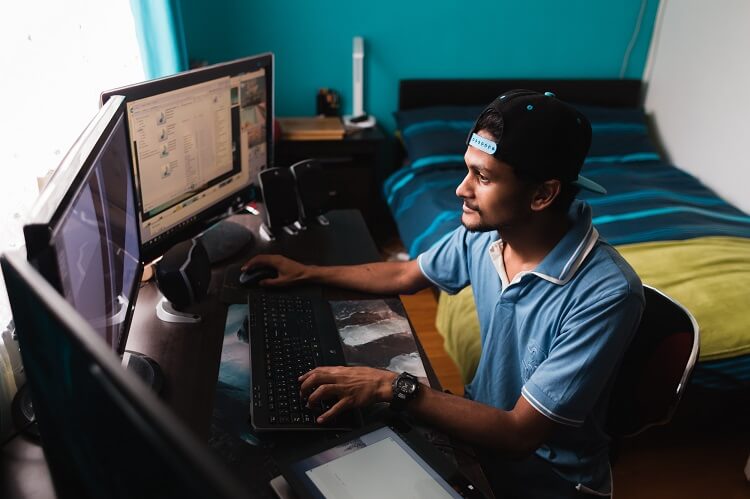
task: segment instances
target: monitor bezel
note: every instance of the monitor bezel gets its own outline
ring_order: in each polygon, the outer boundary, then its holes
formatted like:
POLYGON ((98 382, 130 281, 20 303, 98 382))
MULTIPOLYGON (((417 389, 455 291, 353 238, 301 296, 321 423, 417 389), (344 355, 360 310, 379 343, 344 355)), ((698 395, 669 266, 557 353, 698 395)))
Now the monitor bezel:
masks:
MULTIPOLYGON (((36 297, 49 312, 48 316, 68 335, 71 344, 76 345, 92 363, 88 370, 112 393, 112 398, 134 422, 134 426, 141 427, 146 438, 152 438, 155 446, 161 447, 173 458, 203 471, 210 478, 217 497, 232 498, 247 497, 247 492, 234 476, 229 474, 203 444, 199 442, 181 420, 150 390, 132 374, 128 374, 98 334, 89 324, 17 250, 0 254, 1 265, 13 312, 13 292, 17 285, 25 286, 27 292, 36 297)), ((63 486, 64 492, 72 492, 64 487, 73 486, 84 492, 83 485, 77 477, 63 475, 65 464, 58 461, 69 459, 67 455, 50 454, 55 450, 45 446, 45 437, 54 427, 38 414, 37 418, 45 455, 51 463, 50 470, 55 486, 63 486)), ((33 348, 24 347, 28 339, 24 336, 25 320, 21 317, 16 320, 22 358, 31 354, 33 348)), ((32 400, 39 396, 35 391, 44 389, 35 385, 35 379, 27 373, 32 400)))
MULTIPOLYGON (((266 73, 267 119, 266 135, 267 151, 266 169, 274 165, 274 141, 275 137, 274 124, 275 95, 274 88, 274 54, 268 52, 199 68, 102 92, 100 98, 101 105, 114 95, 124 95, 127 102, 134 101, 220 78, 265 69, 266 73)), ((178 243, 200 234, 230 210, 238 208, 255 198, 256 194, 252 186, 257 186, 257 179, 251 179, 249 184, 228 194, 222 199, 160 235, 155 239, 145 242, 141 246, 142 263, 147 264, 159 258, 170 248, 178 243)), ((140 231, 143 217, 140 196, 138 196, 139 226, 140 231)), ((131 163, 136 174, 134 163, 131 163)))
MULTIPOLYGON (((113 96, 98 112, 70 149, 43 189, 31 210, 28 223, 23 227, 27 259, 63 297, 64 293, 53 238, 65 214, 84 187, 84 181, 88 179, 102 150, 114 130, 122 120, 127 139, 126 102, 124 96, 113 96)), ((129 303, 122 329, 115 351, 121 357, 124 353, 134 312, 143 271, 142 259, 139 254, 133 285, 128 297, 129 303)), ((130 173, 131 191, 135 197, 135 182, 131 168, 130 173)), ((129 146, 126 150, 128 166, 132 165, 129 146)), ((136 230, 137 244, 141 249, 140 230, 136 230)))

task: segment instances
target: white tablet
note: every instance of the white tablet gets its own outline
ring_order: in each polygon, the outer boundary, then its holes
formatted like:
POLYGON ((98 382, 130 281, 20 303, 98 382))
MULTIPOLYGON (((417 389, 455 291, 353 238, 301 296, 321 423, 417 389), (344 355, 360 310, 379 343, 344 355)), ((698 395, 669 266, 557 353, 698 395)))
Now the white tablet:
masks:
POLYGON ((377 499, 402 497, 432 499, 444 498, 483 497, 476 488, 458 471, 456 467, 411 428, 406 431, 401 427, 379 425, 350 433, 312 449, 303 456, 282 465, 283 474, 296 493, 302 498, 351 499, 377 499))

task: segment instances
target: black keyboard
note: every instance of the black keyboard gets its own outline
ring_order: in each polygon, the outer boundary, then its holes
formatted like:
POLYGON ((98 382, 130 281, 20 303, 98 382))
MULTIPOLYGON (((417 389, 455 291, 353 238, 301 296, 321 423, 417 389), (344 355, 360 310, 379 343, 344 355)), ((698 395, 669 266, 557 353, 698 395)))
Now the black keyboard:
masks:
MULTIPOLYGON (((344 365, 344 359, 334 322, 328 304, 319 296, 307 296, 268 292, 257 292, 250 295, 248 301, 248 323, 252 376, 251 407, 251 423, 256 430, 278 430, 331 428, 329 424, 322 426, 315 422, 316 417, 327 409, 326 405, 309 410, 300 396, 300 385, 298 377, 317 366, 326 365, 344 365)), ((353 428, 351 417, 344 421, 332 422, 334 428, 353 428)))

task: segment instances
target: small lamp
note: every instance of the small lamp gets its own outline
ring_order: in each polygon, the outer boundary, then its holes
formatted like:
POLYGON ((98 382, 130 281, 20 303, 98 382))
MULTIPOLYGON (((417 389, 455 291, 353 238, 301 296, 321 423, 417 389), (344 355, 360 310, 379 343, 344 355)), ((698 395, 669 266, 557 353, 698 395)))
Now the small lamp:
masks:
POLYGON ((364 42, 362 37, 356 36, 353 40, 353 82, 352 105, 352 114, 343 116, 344 123, 346 127, 359 128, 369 128, 375 126, 376 122, 374 116, 366 114, 363 108, 364 57, 364 42))

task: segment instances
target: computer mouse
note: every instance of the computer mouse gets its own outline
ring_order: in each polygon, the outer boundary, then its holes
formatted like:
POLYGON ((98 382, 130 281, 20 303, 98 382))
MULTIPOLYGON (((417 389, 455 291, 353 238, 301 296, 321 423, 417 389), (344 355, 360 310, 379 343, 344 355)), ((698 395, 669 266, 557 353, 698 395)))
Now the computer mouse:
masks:
POLYGON ((239 283, 244 286, 249 287, 258 285, 261 280, 275 278, 278 276, 278 271, 273 267, 267 266, 265 267, 255 267, 242 272, 239 277, 239 283))

